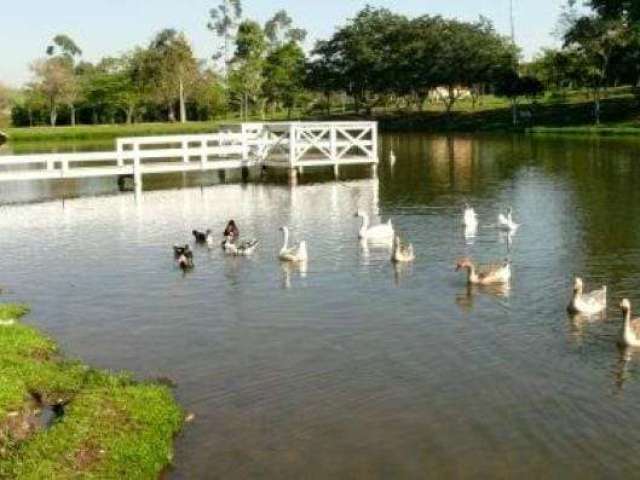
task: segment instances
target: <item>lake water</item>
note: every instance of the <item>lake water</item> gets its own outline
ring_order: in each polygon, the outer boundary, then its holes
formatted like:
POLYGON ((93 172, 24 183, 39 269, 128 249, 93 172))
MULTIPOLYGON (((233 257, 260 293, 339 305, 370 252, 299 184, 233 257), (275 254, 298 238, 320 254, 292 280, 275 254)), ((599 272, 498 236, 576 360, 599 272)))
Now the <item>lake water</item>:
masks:
POLYGON ((0 284, 10 290, 1 299, 30 302, 34 310, 27 320, 52 334, 69 354, 101 367, 132 370, 141 377, 167 376, 177 381, 176 397, 196 418, 177 439, 174 479, 311 478, 607 478, 637 475, 640 464, 640 353, 621 352, 615 344, 621 325, 618 300, 625 295, 640 308, 639 144, 630 140, 512 136, 434 136, 385 135, 378 179, 368 178, 366 170, 355 169, 338 183, 305 174, 298 187, 276 182, 235 183, 232 174, 223 185, 217 177, 162 179, 136 203, 131 193, 118 193, 114 181, 0 186, 0 201, 58 198, 48 202, 0 207, 0 284), (242 235, 260 238, 260 247, 252 258, 228 258, 217 249, 195 248, 196 269, 185 276, 174 267, 171 244, 188 241, 191 229, 209 227, 221 232, 228 217, 238 222, 242 235), (392 218, 397 229, 416 246, 416 263, 395 269, 385 248, 363 248, 356 239, 358 207, 381 219, 392 218), (466 255, 485 262, 510 256, 514 264, 510 290, 468 289, 463 275, 454 272, 456 258, 466 255), (607 317, 591 320, 567 318, 565 309, 576 273, 591 287, 606 283, 611 294, 607 317), (284 268, 277 260, 280 225, 289 225, 294 238, 308 240, 310 260, 306 269, 284 268), (521 228, 510 244, 493 228, 498 211, 512 205, 521 228), (460 226, 462 202, 469 201, 479 214, 481 226, 476 239, 465 240, 460 226), (392 167, 386 157, 392 146, 398 159, 392 167), (86 193, 105 193, 101 196, 69 198, 86 193))

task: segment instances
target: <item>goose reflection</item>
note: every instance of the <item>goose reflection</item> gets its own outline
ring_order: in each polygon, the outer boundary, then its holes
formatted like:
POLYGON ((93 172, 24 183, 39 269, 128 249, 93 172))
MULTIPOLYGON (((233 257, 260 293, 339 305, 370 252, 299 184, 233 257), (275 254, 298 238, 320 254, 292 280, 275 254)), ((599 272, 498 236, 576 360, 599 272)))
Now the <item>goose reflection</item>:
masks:
POLYGON ((394 283, 396 287, 399 287, 404 280, 411 276, 413 269, 413 263, 406 263, 392 262, 394 273, 394 283))
POLYGON ((616 389, 618 393, 622 393, 626 381, 631 377, 630 366, 635 352, 632 347, 619 346, 619 356, 616 364, 614 373, 616 389))
POLYGON ((509 231, 505 231, 499 230, 498 233, 498 240, 501 244, 505 244, 507 248, 507 252, 511 252, 511 249, 513 244, 513 240, 515 233, 516 232, 509 231))
POLYGON ((281 287, 284 289, 290 289, 292 286, 292 278, 298 277, 303 279, 307 277, 308 262, 306 261, 291 263, 293 262, 284 262, 280 263, 280 266, 282 274, 282 278, 281 287))
POLYGON ((467 284, 464 290, 458 293, 455 300, 456 304, 465 312, 472 312, 475 297, 479 295, 484 295, 493 297, 497 299, 507 299, 510 295, 510 284, 505 284, 482 285, 474 284, 467 284))
POLYGON ((391 252, 393 244, 392 239, 376 241, 369 239, 360 239, 359 241, 360 253, 361 257, 367 263, 373 255, 378 256, 382 259, 388 260, 391 252))

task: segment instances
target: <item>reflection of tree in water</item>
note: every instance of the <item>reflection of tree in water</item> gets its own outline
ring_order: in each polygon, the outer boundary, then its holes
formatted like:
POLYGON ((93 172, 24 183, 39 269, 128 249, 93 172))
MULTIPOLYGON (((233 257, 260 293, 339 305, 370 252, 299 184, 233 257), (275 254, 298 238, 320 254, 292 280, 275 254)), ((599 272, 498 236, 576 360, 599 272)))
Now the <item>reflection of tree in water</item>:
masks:
POLYGON ((471 135, 459 135, 396 134, 383 136, 383 151, 388 152, 391 144, 398 159, 393 169, 393 180, 384 177, 392 175, 390 169, 380 170, 382 192, 380 197, 383 202, 395 202, 404 200, 408 203, 417 204, 428 204, 443 196, 448 196, 452 193, 479 196, 496 195, 500 193, 495 187, 495 178, 504 179, 512 178, 514 171, 522 166, 521 159, 530 157, 528 145, 524 140, 522 144, 511 136, 480 137, 471 135), (526 153, 514 154, 519 149, 526 153))
POLYGON ((640 265, 635 260, 640 243, 640 231, 635 220, 640 216, 640 193, 637 188, 637 180, 640 176, 640 164, 637 160, 637 143, 603 138, 591 138, 578 142, 574 140, 543 138, 534 142, 538 157, 543 160, 542 167, 555 177, 560 173, 570 183, 575 201, 571 204, 558 206, 569 219, 572 230, 567 232, 570 241, 574 242, 576 253, 583 258, 583 276, 607 284, 611 292, 628 291, 632 288, 633 280, 640 271, 640 265))

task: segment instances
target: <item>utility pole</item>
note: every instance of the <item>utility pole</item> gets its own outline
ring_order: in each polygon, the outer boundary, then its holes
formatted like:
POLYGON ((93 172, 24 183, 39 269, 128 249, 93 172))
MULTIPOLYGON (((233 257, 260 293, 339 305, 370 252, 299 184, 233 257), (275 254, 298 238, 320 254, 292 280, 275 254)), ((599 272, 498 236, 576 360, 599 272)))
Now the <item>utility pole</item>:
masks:
POLYGON ((515 30, 514 9, 514 0, 510 0, 510 19, 511 39, 513 44, 515 45, 515 30))

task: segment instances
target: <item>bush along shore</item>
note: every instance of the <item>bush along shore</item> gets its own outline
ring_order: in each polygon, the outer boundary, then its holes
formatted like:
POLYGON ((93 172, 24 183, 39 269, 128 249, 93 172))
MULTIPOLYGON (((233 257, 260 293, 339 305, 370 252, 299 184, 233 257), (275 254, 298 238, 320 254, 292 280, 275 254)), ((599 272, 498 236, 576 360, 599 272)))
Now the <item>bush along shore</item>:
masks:
POLYGON ((21 305, 0 304, 0 479, 39 479, 100 478, 155 479, 172 463, 173 441, 183 422, 183 413, 168 387, 154 382, 137 382, 125 374, 115 374, 91 368, 79 362, 65 359, 53 341, 20 321, 29 309, 21 305))

